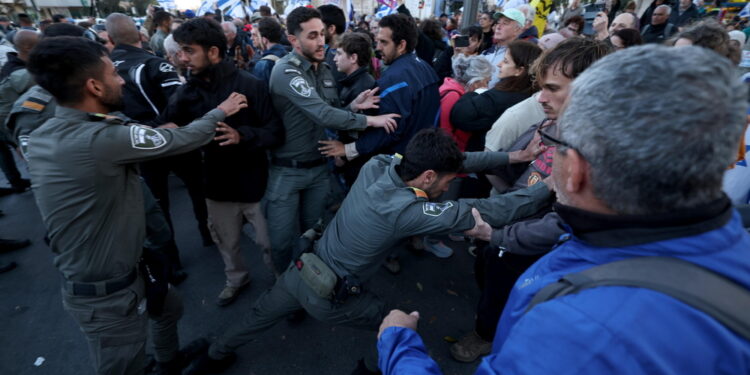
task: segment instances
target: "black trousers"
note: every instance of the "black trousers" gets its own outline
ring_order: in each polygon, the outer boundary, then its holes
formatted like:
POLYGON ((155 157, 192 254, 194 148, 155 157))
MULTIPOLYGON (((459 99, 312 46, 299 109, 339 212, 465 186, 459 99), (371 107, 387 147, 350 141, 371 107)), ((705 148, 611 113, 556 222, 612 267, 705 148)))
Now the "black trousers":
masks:
POLYGON ((475 329, 477 333, 483 340, 493 342, 499 319, 513 287, 518 277, 544 254, 531 256, 504 253, 502 257, 498 257, 499 250, 497 247, 485 246, 478 249, 475 264, 475 274, 476 280, 482 293, 477 308, 477 316, 475 324, 475 329))
POLYGON ((170 211, 170 206, 168 178, 170 171, 183 181, 188 191, 192 204, 195 217, 202 237, 211 238, 207 226, 207 210, 205 194, 202 158, 199 150, 180 155, 141 163, 141 174, 149 188, 158 202, 171 229, 173 229, 170 211))

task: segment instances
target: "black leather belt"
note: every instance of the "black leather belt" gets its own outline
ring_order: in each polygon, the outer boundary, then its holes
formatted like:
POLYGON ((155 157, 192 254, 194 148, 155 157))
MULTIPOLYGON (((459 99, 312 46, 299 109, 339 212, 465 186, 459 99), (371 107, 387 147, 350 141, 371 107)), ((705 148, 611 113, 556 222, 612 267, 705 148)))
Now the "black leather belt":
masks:
POLYGON ((307 169, 326 164, 327 160, 324 158, 307 161, 300 161, 291 159, 271 157, 271 163, 277 166, 302 169, 307 169))
POLYGON ((69 293, 75 296, 97 297, 109 295, 121 290, 131 285, 137 279, 137 272, 135 268, 129 273, 122 277, 105 281, 88 283, 84 282, 75 282, 63 280, 64 289, 69 293))

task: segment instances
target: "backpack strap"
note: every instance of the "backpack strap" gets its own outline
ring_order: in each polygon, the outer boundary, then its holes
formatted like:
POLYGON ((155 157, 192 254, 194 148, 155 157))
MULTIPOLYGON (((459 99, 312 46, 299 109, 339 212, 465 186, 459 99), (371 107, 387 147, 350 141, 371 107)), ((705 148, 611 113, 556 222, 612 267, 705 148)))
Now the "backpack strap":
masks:
POLYGON ((272 54, 270 54, 261 58, 261 60, 267 60, 271 61, 275 63, 276 62, 281 58, 277 56, 272 54))
POLYGON ((578 293, 584 290, 606 286, 623 286, 649 289, 665 294, 707 314, 746 340, 750 340, 750 290, 725 277, 705 268, 684 260, 672 257, 638 257, 613 262, 590 268, 581 272, 566 275, 557 282, 546 286, 537 293, 527 307, 526 313, 539 304, 559 297, 578 293))

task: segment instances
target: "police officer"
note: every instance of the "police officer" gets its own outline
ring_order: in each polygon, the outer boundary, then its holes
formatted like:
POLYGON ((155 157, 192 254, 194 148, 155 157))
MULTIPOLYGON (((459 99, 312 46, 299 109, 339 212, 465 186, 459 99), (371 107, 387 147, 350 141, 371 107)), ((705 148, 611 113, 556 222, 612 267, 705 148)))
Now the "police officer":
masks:
MULTIPOLYGON (((328 172, 325 159, 318 150, 318 142, 324 138, 324 128, 339 130, 363 130, 368 127, 380 127, 392 132, 395 128, 394 114, 367 116, 341 109, 335 81, 330 68, 324 62, 325 27, 318 10, 302 7, 293 10, 287 18, 288 39, 295 49, 275 64, 270 79, 270 89, 274 107, 281 116, 285 127, 285 143, 271 152, 271 164, 268 187, 266 192, 269 232, 274 265, 277 272, 283 272, 290 261, 292 244, 298 233, 296 226, 301 222, 304 229, 311 228, 324 212, 326 197, 329 189, 328 172)), ((354 110, 373 108, 379 100, 374 91, 368 90, 355 99, 350 108, 354 110)))
POLYGON ((28 68, 37 83, 52 94, 58 103, 54 117, 37 129, 29 139, 27 152, 36 200, 49 235, 51 248, 56 255, 54 261, 63 278, 63 306, 78 323, 88 340, 94 366, 98 374, 135 374, 144 371, 147 308, 153 320, 151 328, 156 358, 162 373, 179 374, 182 359, 178 356, 177 321, 181 315, 181 301, 173 289, 168 289, 162 301, 145 301, 145 282, 136 265, 141 256, 145 232, 143 196, 135 162, 188 151, 209 142, 217 131, 226 132, 222 120, 247 105, 244 96, 236 94, 200 119, 181 129, 156 129, 130 124, 120 118, 104 115, 117 109, 121 101, 121 88, 123 82, 102 45, 79 37, 46 38, 31 52, 28 68), (158 316, 151 307, 156 302, 164 304, 158 316))
MULTIPOLYGON (((120 13, 112 13, 107 17, 106 26, 110 40, 115 46, 111 54, 111 58, 121 77, 125 80, 123 114, 140 123, 149 124, 164 112, 169 99, 182 84, 173 65, 162 58, 155 56, 141 48, 140 35, 132 18, 120 13)), ((168 187, 168 176, 171 171, 181 179, 187 188, 204 245, 213 245, 207 225, 207 214, 200 151, 196 150, 178 156, 145 162, 141 166, 142 176, 158 201, 169 222, 171 223, 168 187)), ((172 260, 179 269, 180 260, 176 249, 171 255, 172 260)))
MULTIPOLYGON (((410 236, 421 234, 442 234, 472 230, 475 225, 475 207, 491 225, 505 224, 533 214, 548 203, 550 192, 545 183, 506 195, 499 195, 489 199, 429 202, 445 192, 458 171, 478 172, 509 163, 529 162, 545 147, 537 145, 512 153, 468 153, 465 160, 452 138, 438 129, 427 129, 418 133, 408 145, 404 158, 379 155, 368 162, 331 223, 326 229, 313 252, 297 256, 273 287, 260 298, 239 324, 235 324, 212 344, 206 356, 199 357, 187 372, 195 374, 226 369, 234 360, 234 350, 277 322, 290 312, 302 307, 317 320, 376 331, 386 310, 384 302, 376 295, 363 288, 363 284, 372 277, 394 246, 410 236)), ((373 357, 365 366, 371 371, 377 368, 373 357)))

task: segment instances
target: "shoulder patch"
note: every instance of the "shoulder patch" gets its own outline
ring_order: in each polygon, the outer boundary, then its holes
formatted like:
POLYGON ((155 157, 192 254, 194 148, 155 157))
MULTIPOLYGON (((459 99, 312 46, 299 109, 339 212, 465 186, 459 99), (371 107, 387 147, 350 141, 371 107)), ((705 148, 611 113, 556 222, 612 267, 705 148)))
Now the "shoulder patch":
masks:
POLYGON ((302 73, 299 71, 295 69, 285 69, 284 72, 287 73, 293 73, 301 75, 302 73))
POLYGON ((159 66, 159 71, 166 73, 175 71, 175 67, 172 65, 166 62, 162 62, 159 66))
POLYGON ((36 112, 40 112, 44 110, 46 106, 45 104, 42 104, 35 101, 30 100, 26 100, 22 103, 21 107, 24 109, 30 110, 36 112))
POLYGON ((305 97, 311 97, 312 89, 307 82, 301 75, 292 79, 289 84, 292 89, 298 94, 305 97))
POLYGON ((428 197, 427 193, 420 189, 412 187, 410 187, 410 188, 417 197, 428 199, 428 197))
POLYGON ((427 202, 423 204, 423 213, 426 215, 435 217, 439 216, 453 206, 452 202, 439 203, 433 202, 427 202))
POLYGON ((23 155, 28 161, 28 150, 29 136, 27 135, 22 135, 18 137, 18 141, 22 156, 23 155))
POLYGON ((135 149, 157 149, 163 146, 167 143, 163 135, 153 129, 139 126, 131 126, 130 129, 131 146, 135 149))

